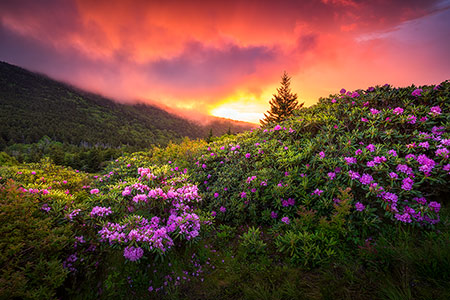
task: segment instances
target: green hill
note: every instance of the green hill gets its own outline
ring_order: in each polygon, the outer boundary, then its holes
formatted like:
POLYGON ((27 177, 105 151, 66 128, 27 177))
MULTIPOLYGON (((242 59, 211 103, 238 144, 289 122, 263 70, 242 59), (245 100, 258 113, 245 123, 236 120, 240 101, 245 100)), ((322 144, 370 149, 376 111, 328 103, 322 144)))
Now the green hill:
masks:
POLYGON ((115 147, 126 145, 145 148, 155 144, 167 145, 169 141, 180 141, 183 137, 198 138, 207 137, 211 129, 214 135, 221 135, 229 131, 235 133, 250 129, 256 126, 248 123, 221 119, 217 118, 204 127, 169 113, 157 107, 142 104, 128 105, 118 103, 101 96, 86 92, 49 78, 0 61, 0 150, 15 143, 36 143, 46 135, 55 141, 76 145, 91 146, 98 145, 106 147, 115 147))

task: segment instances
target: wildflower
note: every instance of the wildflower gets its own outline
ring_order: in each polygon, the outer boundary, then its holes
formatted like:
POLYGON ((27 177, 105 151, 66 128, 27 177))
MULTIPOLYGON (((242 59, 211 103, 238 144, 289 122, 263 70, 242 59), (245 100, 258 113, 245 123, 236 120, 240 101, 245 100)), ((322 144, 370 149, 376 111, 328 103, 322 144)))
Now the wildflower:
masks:
POLYGON ((346 92, 346 91, 343 87, 340 91, 340 94, 345 94, 346 92))
POLYGON ((144 252, 142 248, 138 247, 129 246, 124 249, 124 257, 129 260, 132 261, 136 261, 140 259, 143 256, 144 252))
POLYGON ((440 203, 433 201, 431 202, 430 202, 428 206, 429 206, 431 210, 433 210, 437 213, 438 213, 441 207, 440 203))
POLYGON ((312 195, 316 195, 320 196, 323 192, 323 190, 317 189, 315 190, 310 194, 312 195))
POLYGON ((417 96, 415 97, 420 96, 421 96, 421 94, 423 91, 423 89, 417 89, 413 91, 411 95, 413 96, 417 96))
POLYGON ((423 197, 416 197, 412 199, 414 200, 418 203, 424 205, 427 203, 426 199, 423 197))
POLYGON ((219 196, 220 195, 216 192, 215 194, 214 192, 214 198, 218 198, 219 196))
POLYGON ((394 114, 399 115, 403 113, 404 111, 404 109, 400 107, 396 107, 393 111, 394 114))
POLYGON ((410 214, 406 213, 402 214, 395 214, 395 218, 400 221, 404 223, 410 223, 412 222, 410 214))
POLYGON ((290 223, 289 217, 283 217, 281 220, 283 223, 288 224, 290 223))
POLYGON ((97 217, 95 216, 103 217, 108 215, 112 213, 111 207, 105 207, 95 206, 92 210, 90 214, 91 217, 97 217))
POLYGON ((355 154, 356 156, 362 154, 363 151, 361 149, 357 149, 355 152, 355 154))
POLYGON ((331 101, 331 103, 336 103, 336 99, 334 97, 331 101))
POLYGON ((98 194, 99 193, 99 189, 92 189, 90 192, 90 194, 98 194))
POLYGON ((361 118, 361 121, 364 122, 368 122, 368 119, 366 118, 361 118))
POLYGON ((48 204, 47 205, 46 203, 42 205, 41 210, 46 211, 44 212, 49 212, 51 209, 50 205, 49 207, 48 204))
POLYGON ((348 173, 351 178, 351 179, 356 180, 354 179, 359 179, 360 177, 359 173, 357 172, 355 172, 351 170, 350 169, 348 173))
POLYGON ((417 119, 416 116, 412 115, 408 115, 407 120, 409 121, 406 123, 411 124, 415 124, 417 119))
POLYGON ((418 144, 418 146, 426 149, 429 149, 429 143, 427 142, 422 142, 418 144))
POLYGON ((390 172, 389 175, 392 179, 397 179, 398 178, 398 174, 394 172, 390 172))
POLYGON ((374 157, 374 162, 377 164, 379 164, 386 161, 387 159, 383 156, 378 156, 374 157))
POLYGON ((431 107, 430 110, 429 114, 433 116, 436 116, 441 114, 441 108, 438 106, 433 106, 435 107, 431 107))
POLYGON ((333 180, 335 178, 336 174, 334 172, 330 172, 326 175, 328 176, 330 180, 333 180))
POLYGON ((360 182, 365 185, 367 185, 374 181, 372 176, 368 174, 363 174, 360 179, 360 182))
POLYGON ((251 156, 251 154, 250 153, 246 153, 245 156, 246 158, 250 158, 251 156))
POLYGON ((241 198, 246 198, 246 193, 245 192, 241 192, 240 195, 241 198))
POLYGON ((355 93, 354 91, 351 95, 351 98, 355 98, 360 96, 360 94, 359 93, 355 91, 355 93))
POLYGON ((375 90, 375 88, 374 87, 370 87, 366 90, 369 92, 371 92, 375 90))
POLYGON ((273 129, 275 131, 281 130, 281 126, 280 125, 276 125, 273 129))
POLYGON ((322 150, 321 152, 318 153, 320 154, 318 154, 321 159, 325 158, 325 154, 322 150))
POLYGON ((397 156, 397 152, 393 149, 392 149, 388 151, 388 155, 389 154, 395 157, 397 156))
POLYGON ((359 211, 363 211, 365 208, 366 207, 362 204, 363 203, 357 202, 355 205, 356 210, 359 211))
POLYGON ((219 212, 225 213, 226 212, 226 208, 223 206, 221 206, 219 210, 221 211, 219 212))
POLYGON ((211 216, 214 217, 216 216, 216 212, 215 211, 211 211, 211 216))
POLYGON ((425 122, 429 119, 426 117, 422 117, 422 119, 421 117, 419 121, 421 122, 425 122))
POLYGON ((440 148, 435 151, 436 156, 440 156, 446 158, 450 157, 449 156, 449 150, 446 148, 440 148))
POLYGON ((366 149, 370 151, 370 152, 374 152, 376 149, 376 147, 372 144, 368 144, 370 145, 366 146, 366 149))
POLYGON ((375 162, 373 161, 368 161, 367 164, 368 167, 375 167, 375 162))
POLYGON ((381 113, 380 112, 380 111, 376 109, 372 108, 371 107, 370 111, 373 115, 381 113))
POLYGON ((411 178, 407 177, 402 180, 402 184, 401 188, 406 191, 407 191, 411 190, 414 183, 414 182, 411 178))
POLYGON ((278 215, 276 212, 272 211, 271 213, 271 217, 272 219, 276 219, 278 215))

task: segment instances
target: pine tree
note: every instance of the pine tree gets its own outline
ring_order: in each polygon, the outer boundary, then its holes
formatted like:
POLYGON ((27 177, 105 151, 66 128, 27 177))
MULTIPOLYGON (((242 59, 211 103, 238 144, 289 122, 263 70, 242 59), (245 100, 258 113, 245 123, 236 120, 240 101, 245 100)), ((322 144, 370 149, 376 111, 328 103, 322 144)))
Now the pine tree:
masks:
POLYGON ((286 72, 284 72, 281 82, 281 87, 277 89, 277 94, 273 94, 273 97, 270 101, 271 108, 268 112, 264 114, 264 119, 260 120, 261 126, 266 126, 281 122, 288 117, 292 115, 294 110, 302 107, 304 103, 298 104, 297 98, 297 94, 292 94, 290 87, 290 78, 286 72))

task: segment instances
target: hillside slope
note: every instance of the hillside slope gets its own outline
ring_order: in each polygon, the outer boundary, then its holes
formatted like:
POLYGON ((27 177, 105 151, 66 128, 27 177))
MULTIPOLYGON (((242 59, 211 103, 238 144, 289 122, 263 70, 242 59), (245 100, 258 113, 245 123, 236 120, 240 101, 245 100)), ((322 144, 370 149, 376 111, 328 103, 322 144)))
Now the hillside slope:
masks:
POLYGON ((154 106, 140 104, 128 105, 117 103, 101 96, 85 92, 48 78, 42 75, 31 72, 9 64, 0 62, 0 131, 0 150, 7 145, 18 143, 33 143, 38 141, 44 136, 48 136, 54 140, 77 145, 83 144, 113 146, 127 145, 141 147, 147 147, 152 144, 166 145, 170 140, 174 141, 179 140, 183 137, 198 138, 206 137, 211 129, 215 135, 221 135, 228 131, 239 132, 255 126, 245 122, 224 121, 219 119, 206 126, 202 126, 171 114, 154 106))

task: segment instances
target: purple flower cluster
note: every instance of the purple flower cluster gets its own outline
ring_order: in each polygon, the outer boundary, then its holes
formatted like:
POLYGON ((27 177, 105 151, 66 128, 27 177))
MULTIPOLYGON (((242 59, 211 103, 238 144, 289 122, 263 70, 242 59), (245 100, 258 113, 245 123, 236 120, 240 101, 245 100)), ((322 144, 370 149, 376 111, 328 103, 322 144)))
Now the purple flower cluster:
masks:
POLYGON ((144 254, 144 250, 142 248, 138 247, 129 246, 124 249, 124 254, 123 254, 125 258, 131 261, 136 261, 140 259, 143 255, 144 254))
POLYGON ((288 200, 281 199, 282 205, 284 207, 294 206, 295 204, 295 200, 291 198, 286 199, 288 200))
POLYGON ((365 207, 362 203, 358 202, 355 204, 355 209, 358 211, 362 211, 366 208, 365 207))
POLYGON ((91 217, 102 217, 107 216, 111 214, 112 214, 112 212, 111 207, 105 207, 95 206, 92 210, 90 214, 91 217))

